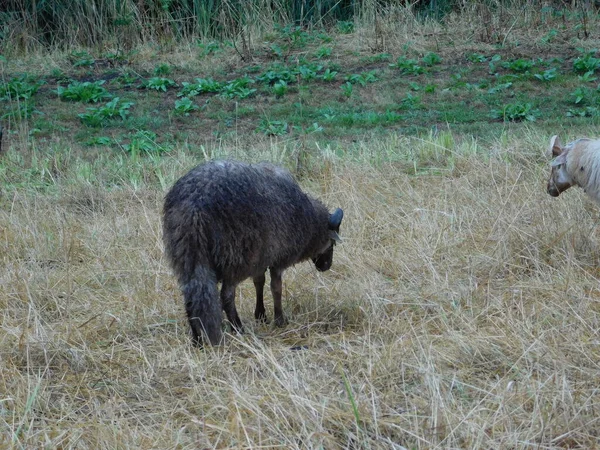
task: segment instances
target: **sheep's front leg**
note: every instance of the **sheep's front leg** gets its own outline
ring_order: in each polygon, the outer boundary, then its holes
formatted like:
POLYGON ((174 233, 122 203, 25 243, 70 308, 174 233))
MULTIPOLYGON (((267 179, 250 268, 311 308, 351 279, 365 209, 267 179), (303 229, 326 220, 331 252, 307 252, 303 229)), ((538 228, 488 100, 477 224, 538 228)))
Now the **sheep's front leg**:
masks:
POLYGON ((235 293, 236 285, 227 283, 228 282, 223 281, 221 289, 221 299, 222 307, 226 314, 228 320, 231 324, 234 330, 240 333, 243 333, 243 328, 242 323, 237 312, 235 304, 235 293))
POLYGON ((253 278, 256 294, 256 304, 255 313, 254 313, 256 321, 264 323, 268 322, 265 309, 264 302, 264 293, 265 277, 264 273, 260 275, 253 278))
POLYGON ((283 326, 288 322, 284 316, 282 306, 282 276, 283 270, 279 269, 271 268, 270 271, 271 283, 270 281, 271 290, 274 302, 274 317, 275 325, 279 327, 283 326))

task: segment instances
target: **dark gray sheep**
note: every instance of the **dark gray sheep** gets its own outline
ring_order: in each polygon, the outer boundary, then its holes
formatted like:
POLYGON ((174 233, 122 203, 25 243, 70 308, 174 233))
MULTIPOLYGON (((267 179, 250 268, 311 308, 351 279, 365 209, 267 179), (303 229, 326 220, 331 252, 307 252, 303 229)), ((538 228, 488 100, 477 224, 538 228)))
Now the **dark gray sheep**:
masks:
POLYGON ((242 324, 235 307, 235 290, 238 283, 252 276, 256 291, 255 319, 266 321, 263 293, 266 269, 270 271, 275 321, 278 326, 285 324, 281 301, 282 291, 282 274, 285 269, 301 261, 312 259, 318 271, 327 271, 332 264, 333 252, 343 214, 340 208, 331 215, 321 202, 305 194, 287 171, 269 164, 252 165, 233 161, 214 161, 200 165, 178 180, 166 196, 163 213, 163 231, 166 253, 181 286, 194 343, 202 345, 204 335, 214 346, 221 341, 222 309, 235 330, 242 332, 242 324), (217 289, 218 281, 222 282, 220 300, 217 289))

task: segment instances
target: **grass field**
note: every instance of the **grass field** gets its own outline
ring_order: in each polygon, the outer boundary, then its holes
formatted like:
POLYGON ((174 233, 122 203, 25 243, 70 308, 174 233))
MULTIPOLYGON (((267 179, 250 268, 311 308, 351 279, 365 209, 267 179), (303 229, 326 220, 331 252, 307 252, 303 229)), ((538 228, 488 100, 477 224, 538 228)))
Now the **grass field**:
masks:
POLYGON ((0 118, 4 131, 0 168, 0 448, 254 448, 385 449, 475 448, 546 449, 600 447, 600 209, 575 188, 554 199, 545 193, 550 168, 546 152, 550 136, 558 133, 563 141, 599 135, 600 20, 591 13, 584 24, 576 13, 553 14, 518 8, 501 20, 476 21, 469 15, 450 15, 444 24, 408 17, 340 24, 332 29, 279 27, 246 41, 145 43, 124 52, 114 48, 75 48, 0 56, 0 118), (236 300, 247 333, 229 334, 223 347, 192 348, 180 292, 163 255, 160 215, 164 194, 190 167, 212 157, 275 162, 291 170, 305 190, 346 212, 331 271, 319 274, 310 263, 299 264, 284 274, 284 310, 290 322, 284 329, 253 322, 254 289, 250 280, 241 285, 236 300))

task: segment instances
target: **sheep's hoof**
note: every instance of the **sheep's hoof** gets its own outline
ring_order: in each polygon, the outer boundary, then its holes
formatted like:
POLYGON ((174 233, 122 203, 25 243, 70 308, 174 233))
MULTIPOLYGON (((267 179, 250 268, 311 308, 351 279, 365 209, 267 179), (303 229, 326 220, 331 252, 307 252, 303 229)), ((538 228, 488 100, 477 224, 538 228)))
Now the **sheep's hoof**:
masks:
POLYGON ((265 311, 255 311, 255 319, 257 323, 261 323, 265 324, 269 323, 269 320, 268 319, 265 311))
POLYGON ((279 316, 275 317, 275 326, 278 327, 283 327, 287 325, 288 324, 288 320, 282 315, 283 316, 279 316))

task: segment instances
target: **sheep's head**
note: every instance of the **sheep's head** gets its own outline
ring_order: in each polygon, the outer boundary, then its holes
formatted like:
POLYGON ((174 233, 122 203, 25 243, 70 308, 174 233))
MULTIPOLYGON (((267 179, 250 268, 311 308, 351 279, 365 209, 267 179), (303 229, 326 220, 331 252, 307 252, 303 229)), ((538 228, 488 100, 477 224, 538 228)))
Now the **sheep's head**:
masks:
POLYGON ((555 158, 551 165, 551 172, 547 187, 548 194, 554 197, 558 197, 562 192, 570 188, 575 183, 569 174, 566 167, 567 160, 567 156, 571 148, 570 146, 562 147, 559 140, 558 136, 553 136, 550 141, 550 146, 548 152, 548 154, 555 158))
POLYGON ((333 259, 333 250, 336 243, 342 241, 338 234, 340 225, 343 217, 343 210, 339 208, 330 215, 328 223, 329 235, 329 239, 325 247, 322 251, 312 258, 314 264, 319 271, 326 271, 330 269, 333 259))

